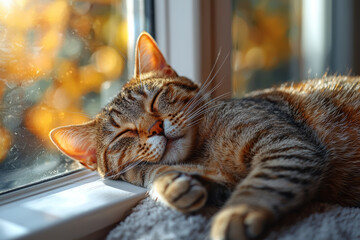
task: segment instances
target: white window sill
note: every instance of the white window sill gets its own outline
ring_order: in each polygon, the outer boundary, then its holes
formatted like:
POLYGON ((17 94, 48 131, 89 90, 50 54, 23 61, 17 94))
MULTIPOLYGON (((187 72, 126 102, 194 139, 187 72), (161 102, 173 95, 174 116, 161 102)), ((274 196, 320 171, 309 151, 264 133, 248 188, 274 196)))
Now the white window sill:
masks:
POLYGON ((119 222, 134 205, 145 196, 147 190, 121 181, 102 180, 96 173, 86 171, 82 171, 72 175, 42 184, 36 186, 21 190, 8 195, 0 196, 0 239, 76 239, 81 238, 92 239, 96 239, 97 233, 119 222))

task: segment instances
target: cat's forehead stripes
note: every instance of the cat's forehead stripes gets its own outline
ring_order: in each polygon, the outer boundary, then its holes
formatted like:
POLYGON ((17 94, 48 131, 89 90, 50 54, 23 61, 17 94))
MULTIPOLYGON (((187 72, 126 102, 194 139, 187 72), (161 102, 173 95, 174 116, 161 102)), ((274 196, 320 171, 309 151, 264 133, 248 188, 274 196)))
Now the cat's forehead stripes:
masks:
POLYGON ((146 84, 142 84, 144 85, 133 86, 123 89, 115 99, 105 107, 104 111, 105 117, 110 116, 109 123, 115 127, 119 127, 121 122, 131 122, 140 117, 146 112, 150 112, 150 106, 153 98, 160 88, 156 86, 150 86, 146 84))
POLYGON ((141 103, 136 101, 131 102, 133 103, 127 104, 123 102, 119 104, 112 104, 108 109, 106 112, 105 118, 109 118, 109 121, 114 127, 122 125, 121 123, 127 122, 131 122, 132 120, 137 119, 142 115, 144 111, 141 103), (114 121, 114 123, 111 122, 114 121))

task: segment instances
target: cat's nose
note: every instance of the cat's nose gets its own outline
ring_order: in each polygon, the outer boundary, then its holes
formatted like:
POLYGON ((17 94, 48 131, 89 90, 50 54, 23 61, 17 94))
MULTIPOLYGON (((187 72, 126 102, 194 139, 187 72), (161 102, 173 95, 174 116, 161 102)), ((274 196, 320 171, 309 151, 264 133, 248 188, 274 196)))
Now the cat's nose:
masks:
POLYGON ((150 127, 148 131, 149 135, 149 137, 156 135, 160 135, 164 134, 163 123, 163 122, 164 121, 158 120, 154 122, 150 127))

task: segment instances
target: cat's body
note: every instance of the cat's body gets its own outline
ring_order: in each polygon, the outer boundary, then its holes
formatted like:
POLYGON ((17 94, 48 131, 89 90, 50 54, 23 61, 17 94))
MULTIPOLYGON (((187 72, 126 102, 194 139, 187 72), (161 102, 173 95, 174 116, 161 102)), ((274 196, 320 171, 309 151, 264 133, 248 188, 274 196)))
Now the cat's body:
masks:
POLYGON ((360 206, 360 78, 340 77, 329 77, 252 93, 243 99, 212 101, 205 95, 207 84, 202 89, 188 79, 179 76, 168 66, 151 38, 144 33, 138 40, 134 78, 126 84, 120 94, 92 121, 86 124, 55 129, 51 134, 54 143, 69 156, 80 161, 90 169, 96 169, 103 176, 115 179, 123 179, 132 183, 150 188, 153 196, 166 204, 183 212, 199 211, 215 198, 221 198, 223 193, 230 189, 231 194, 225 205, 214 218, 211 235, 215 239, 237 239, 260 236, 267 225, 274 223, 279 217, 313 199, 318 199, 350 206, 360 206))
POLYGON ((255 92, 241 99, 234 99, 217 102, 218 108, 205 114, 204 119, 199 125, 208 127, 199 129, 199 142, 202 148, 200 155, 199 164, 207 163, 223 172, 222 176, 228 176, 223 181, 234 186, 252 171, 255 175, 254 168, 268 166, 268 171, 259 171, 257 178, 262 178, 268 181, 288 176, 290 181, 300 185, 310 182, 322 193, 317 195, 323 200, 335 202, 344 205, 360 206, 360 78, 344 77, 326 77, 295 84, 285 84, 279 87, 255 92), (287 162, 281 162, 281 157, 286 157, 287 162), (321 184, 316 186, 317 177, 321 184), (292 165, 286 169, 287 163, 292 165))

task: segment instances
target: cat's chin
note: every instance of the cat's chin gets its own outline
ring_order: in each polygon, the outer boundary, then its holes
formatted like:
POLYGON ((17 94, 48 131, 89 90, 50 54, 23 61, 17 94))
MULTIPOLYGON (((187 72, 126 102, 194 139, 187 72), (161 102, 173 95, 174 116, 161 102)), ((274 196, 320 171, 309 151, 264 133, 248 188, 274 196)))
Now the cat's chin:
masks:
POLYGON ((165 149, 163 156, 161 160, 163 163, 167 163, 171 164, 172 163, 176 163, 180 162, 184 160, 188 154, 187 153, 189 150, 186 148, 188 140, 188 136, 184 135, 186 136, 179 137, 177 138, 167 139, 167 141, 165 149))

